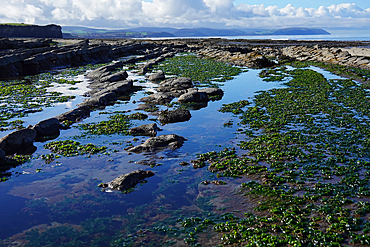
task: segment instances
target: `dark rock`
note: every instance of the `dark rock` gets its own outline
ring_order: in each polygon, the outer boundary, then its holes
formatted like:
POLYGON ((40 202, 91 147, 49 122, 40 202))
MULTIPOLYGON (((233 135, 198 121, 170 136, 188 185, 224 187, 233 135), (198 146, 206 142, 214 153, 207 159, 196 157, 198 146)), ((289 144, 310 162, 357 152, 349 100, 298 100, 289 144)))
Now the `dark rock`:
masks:
POLYGON ((181 147, 185 141, 186 139, 183 137, 173 134, 169 134, 171 135, 163 135, 156 137, 152 137, 147 140, 142 144, 135 147, 129 147, 125 149, 126 151, 131 152, 139 153, 144 152, 150 152, 164 149, 168 148, 169 149, 176 149, 181 147))
POLYGON ((0 161, 6 160, 5 159, 6 153, 5 154, 4 150, 0 149, 0 161))
POLYGON ((133 187, 141 181, 149 177, 154 176, 154 172, 150 171, 137 170, 130 173, 126 174, 120 176, 108 183, 104 184, 100 184, 99 187, 107 188, 113 190, 123 191, 129 189, 133 187))
POLYGON ((158 110, 158 106, 157 108, 155 104, 148 104, 146 103, 144 104, 137 105, 139 106, 135 109, 138 110, 143 110, 149 112, 154 112, 158 110))
POLYGON ((26 129, 19 130, 11 133, 4 137, 0 139, 0 147, 6 154, 7 155, 14 154, 18 152, 22 152, 22 151, 30 146, 33 146, 33 141, 34 143, 37 134, 36 130, 30 128, 26 128, 26 129))
POLYGON ((32 129, 36 130, 37 131, 37 135, 35 139, 37 141, 45 140, 46 139, 51 137, 55 137, 59 136, 60 132, 61 125, 58 119, 54 118, 49 118, 51 119, 44 120, 33 126, 32 129))
POLYGON ((165 79, 165 75, 163 71, 159 71, 157 72, 152 74, 148 76, 148 79, 151 81, 160 81, 165 79))
POLYGON ((153 137, 157 135, 157 131, 159 131, 162 129, 158 128, 158 127, 156 123, 151 123, 153 124, 140 125, 142 126, 135 127, 130 129, 129 132, 130 134, 135 135, 152 136, 154 136, 153 137))
POLYGON ((62 38, 62 35, 61 26, 55 25, 54 24, 45 26, 29 25, 21 26, 23 25, 12 25, 2 24, 4 25, 0 25, 0 37, 19 37, 23 38, 27 37, 38 38, 62 38))
POLYGON ((115 93, 111 91, 103 90, 100 94, 96 94, 92 97, 88 99, 87 99, 82 103, 78 104, 78 106, 85 106, 91 108, 95 108, 101 106, 105 106, 109 104, 109 103, 117 100, 118 99, 116 94, 115 93))
POLYGON ((162 124, 174 123, 188 121, 191 117, 190 111, 186 109, 175 109, 177 110, 173 110, 169 111, 167 110, 160 112, 158 119, 161 123, 162 124))
POLYGON ((118 72, 114 74, 102 77, 103 78, 99 78, 99 81, 102 82, 113 82, 125 80, 128 76, 127 72, 125 71, 121 71, 119 72, 118 72))

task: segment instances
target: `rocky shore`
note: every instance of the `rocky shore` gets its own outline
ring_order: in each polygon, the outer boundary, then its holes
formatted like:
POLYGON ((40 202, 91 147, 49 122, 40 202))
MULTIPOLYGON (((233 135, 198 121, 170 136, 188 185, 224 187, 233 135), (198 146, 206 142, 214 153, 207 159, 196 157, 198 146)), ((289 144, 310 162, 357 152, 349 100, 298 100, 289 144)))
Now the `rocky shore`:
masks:
MULTIPOLYGON (((32 149, 33 142, 52 138, 59 135, 65 121, 76 122, 89 116, 91 111, 99 107, 103 107, 117 100, 119 96, 129 93, 133 90, 133 82, 127 79, 127 72, 113 72, 117 69, 141 61, 146 61, 138 67, 138 74, 145 75, 155 65, 167 58, 183 52, 191 52, 200 57, 211 58, 229 63, 233 65, 260 68, 272 67, 278 64, 280 60, 316 61, 366 69, 370 69, 370 42, 308 42, 290 41, 203 39, 187 40, 183 39, 173 40, 90 40, 12 39, 2 38, 0 42, 0 77, 7 78, 37 74, 51 69, 110 61, 127 56, 127 59, 91 71, 86 76, 91 79, 89 97, 76 108, 49 119, 44 120, 35 125, 22 130, 18 130, 0 139, 0 158, 4 159, 6 155, 10 155, 32 149)), ((156 93, 141 99, 142 103, 138 109, 146 109, 154 106, 171 102, 174 98, 178 98, 178 102, 207 103, 212 95, 222 97, 223 93, 220 89, 209 88, 199 89, 195 88, 190 78, 172 78, 166 80, 163 72, 159 71, 147 76, 150 80, 160 82, 156 93)), ((191 118, 190 112, 186 110, 176 110, 165 112, 157 112, 158 119, 162 124, 187 121, 191 118)), ((157 126, 145 127, 141 130, 133 130, 134 135, 140 133, 155 138, 157 126)), ((173 148, 181 146, 185 139, 181 137, 175 136, 174 141, 163 142, 161 139, 158 143, 162 148, 165 142, 173 148)), ((132 153, 156 149, 155 145, 144 144, 131 149, 132 153)))

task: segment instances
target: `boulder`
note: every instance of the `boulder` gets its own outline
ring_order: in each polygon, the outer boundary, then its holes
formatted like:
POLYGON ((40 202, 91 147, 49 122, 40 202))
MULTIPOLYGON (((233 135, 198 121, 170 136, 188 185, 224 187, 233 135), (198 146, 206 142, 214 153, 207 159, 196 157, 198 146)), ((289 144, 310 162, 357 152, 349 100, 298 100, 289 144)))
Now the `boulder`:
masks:
POLYGON ((142 126, 135 127, 130 129, 129 132, 130 134, 135 135, 147 136, 151 136, 153 137, 157 135, 157 131, 159 131, 162 129, 158 128, 158 127, 156 123, 151 123, 153 124, 140 125, 142 126))
POLYGON ((157 72, 152 74, 148 76, 148 79, 151 81, 161 81, 165 79, 165 75, 163 71, 159 71, 157 72))
POLYGON ((190 111, 186 109, 178 109, 174 110, 168 111, 169 110, 161 111, 158 118, 158 120, 162 123, 160 124, 165 124, 172 123, 188 121, 191 117, 190 111))
POLYGON ((103 82, 113 82, 125 80, 128 76, 127 72, 125 71, 122 71, 118 72, 114 74, 105 76, 101 78, 100 77, 98 81, 103 82))
POLYGON ((202 88, 204 89, 199 89, 198 92, 205 93, 208 95, 206 96, 223 96, 224 92, 223 93, 222 89, 216 88, 202 88))
POLYGON ((164 149, 176 149, 181 147, 185 141, 186 139, 183 137, 173 134, 169 134, 171 135, 163 135, 156 137, 152 137, 147 140, 142 144, 135 147, 129 147, 125 149, 129 152, 141 153, 142 152, 151 152, 164 149))
POLYGON ((107 188, 113 190, 123 191, 129 189, 133 187, 141 181, 149 177, 154 176, 154 172, 150 171, 137 170, 130 173, 126 174, 120 176, 108 183, 104 183, 99 185, 99 187, 107 188))
POLYGON ((58 119, 56 118, 49 118, 51 119, 44 120, 33 126, 32 129, 36 130, 37 131, 37 135, 35 139, 37 141, 44 140, 46 137, 46 139, 49 137, 54 137, 59 136, 60 132, 61 125, 58 119))
POLYGON ((37 135, 37 131, 31 128, 25 128, 27 129, 18 130, 9 134, 5 136, 0 139, 0 149, 2 149, 5 153, 7 155, 16 154, 14 153, 22 152, 30 147, 33 147, 33 142, 34 142, 37 135))
POLYGON ((83 102, 77 105, 80 106, 84 106, 92 108, 101 106, 105 106, 109 104, 109 103, 117 100, 118 99, 116 94, 115 93, 111 91, 104 90, 97 94, 93 95, 93 97, 87 99, 83 102))

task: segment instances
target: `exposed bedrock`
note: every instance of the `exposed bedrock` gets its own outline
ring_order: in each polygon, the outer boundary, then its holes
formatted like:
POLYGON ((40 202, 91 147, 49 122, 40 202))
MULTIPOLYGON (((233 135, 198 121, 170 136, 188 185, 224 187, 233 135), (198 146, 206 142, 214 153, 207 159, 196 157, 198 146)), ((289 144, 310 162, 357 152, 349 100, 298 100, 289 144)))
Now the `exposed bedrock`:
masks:
POLYGON ((104 187, 102 188, 108 189, 122 191, 129 189, 133 187, 140 182, 146 178, 148 178, 155 175, 154 172, 150 171, 137 170, 130 173, 126 174, 120 176, 108 183, 104 183, 99 185, 99 187, 104 187))
POLYGON ((185 141, 186 139, 183 137, 173 134, 169 134, 171 135, 163 135, 156 137, 152 137, 146 140, 143 144, 133 147, 131 147, 125 148, 126 151, 131 152, 137 153, 148 152, 152 152, 161 150, 166 149, 176 149, 181 147, 185 141))

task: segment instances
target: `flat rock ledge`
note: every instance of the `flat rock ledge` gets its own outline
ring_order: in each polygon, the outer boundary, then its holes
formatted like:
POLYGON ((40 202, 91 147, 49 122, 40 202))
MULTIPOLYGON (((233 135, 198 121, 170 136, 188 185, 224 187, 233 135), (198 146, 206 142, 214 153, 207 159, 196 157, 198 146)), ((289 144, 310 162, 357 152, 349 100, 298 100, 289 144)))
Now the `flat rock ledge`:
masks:
POLYGON ((120 176, 108 183, 103 183, 98 186, 104 189, 116 190, 120 191, 124 191, 133 187, 140 182, 146 178, 153 176, 154 176, 154 172, 150 171, 137 170, 130 173, 126 174, 120 176))
POLYGON ((163 135, 156 137, 152 137, 148 139, 142 144, 135 147, 131 147, 125 148, 126 151, 131 152, 137 153, 146 152, 152 152, 165 149, 173 149, 173 150, 181 147, 186 140, 185 138, 174 134, 169 134, 171 135, 163 135))

